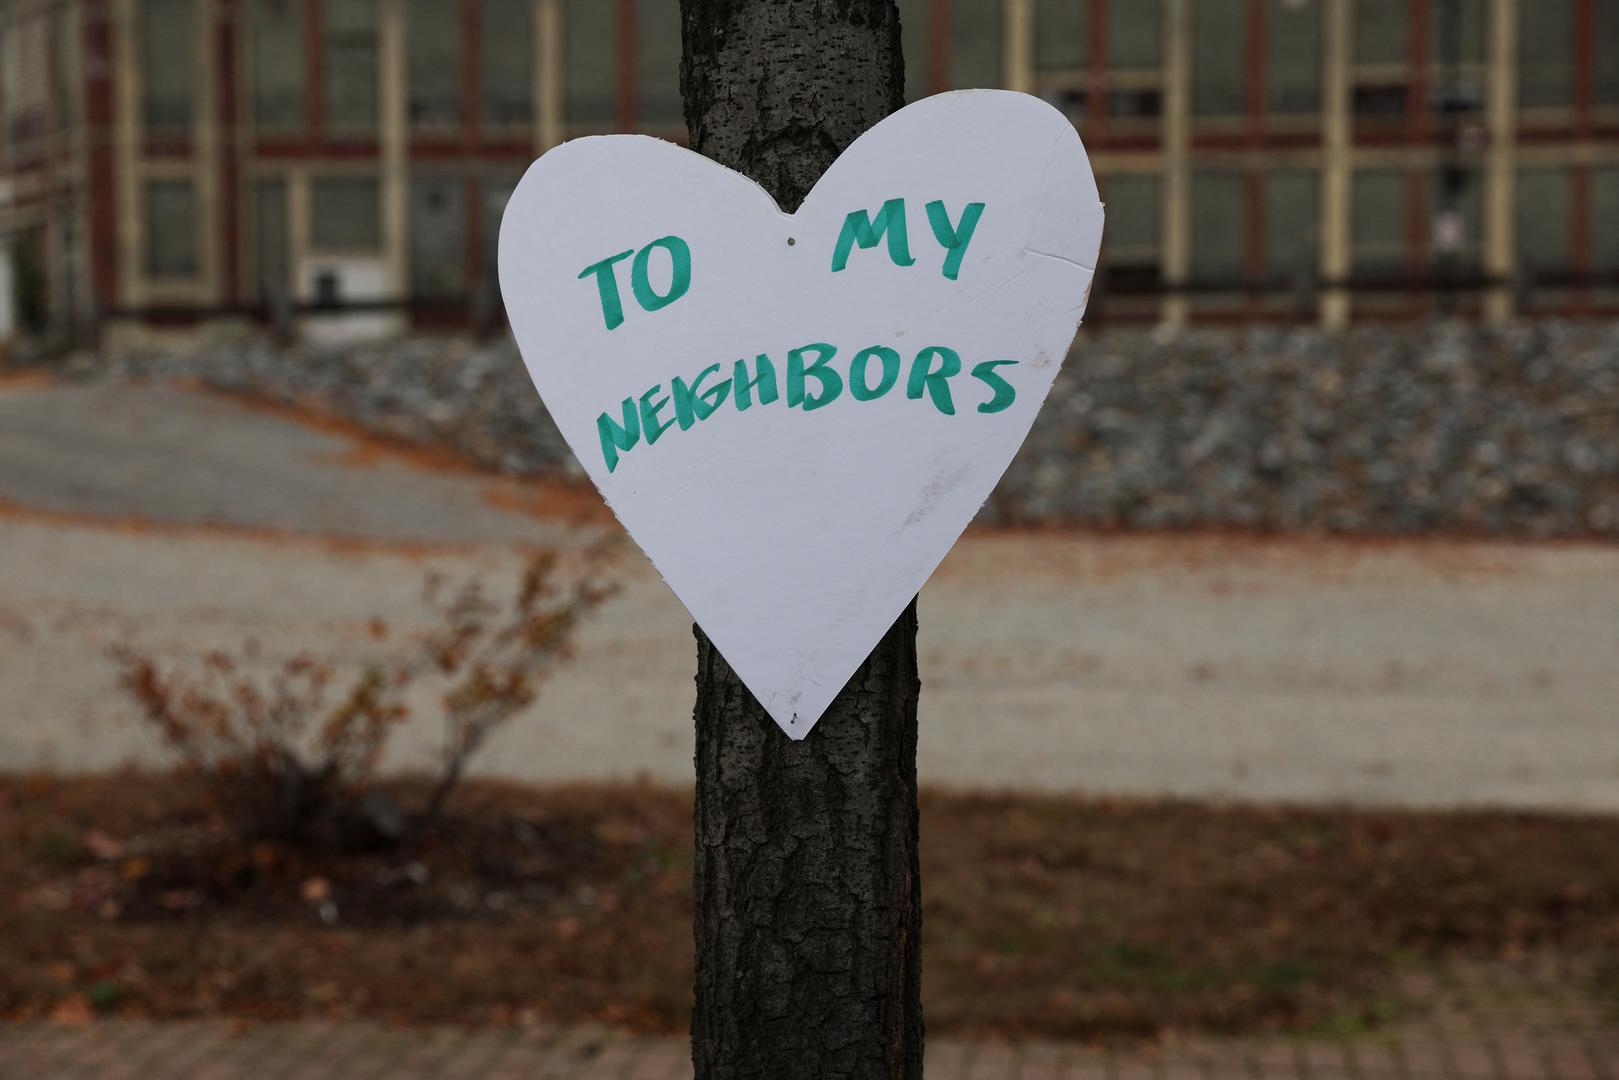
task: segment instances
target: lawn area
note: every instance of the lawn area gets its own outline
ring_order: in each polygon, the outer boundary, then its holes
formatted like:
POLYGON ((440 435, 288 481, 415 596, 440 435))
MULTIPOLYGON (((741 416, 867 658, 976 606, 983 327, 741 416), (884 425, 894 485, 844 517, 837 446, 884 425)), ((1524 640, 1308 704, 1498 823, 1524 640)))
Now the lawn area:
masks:
MULTIPOLYGON (((638 784, 538 787, 472 782, 458 796, 447 824, 412 848, 337 857, 232 841, 200 792, 179 776, 130 774, 78 778, 0 777, 0 1017, 82 1019, 88 1015, 369 1018, 403 1022, 515 1023, 530 1019, 608 1021, 647 1031, 681 1031, 688 1020, 691 961, 691 792, 638 784)), ((1132 1039, 1172 1031, 1233 1032, 1310 1028, 1357 1029, 1417 1007, 1394 992, 1398 972, 1460 960, 1542 954, 1606 958, 1585 992, 1619 1001, 1619 819, 1510 813, 1373 812, 925 791, 922 809, 925 1007, 930 1033, 1132 1039)))

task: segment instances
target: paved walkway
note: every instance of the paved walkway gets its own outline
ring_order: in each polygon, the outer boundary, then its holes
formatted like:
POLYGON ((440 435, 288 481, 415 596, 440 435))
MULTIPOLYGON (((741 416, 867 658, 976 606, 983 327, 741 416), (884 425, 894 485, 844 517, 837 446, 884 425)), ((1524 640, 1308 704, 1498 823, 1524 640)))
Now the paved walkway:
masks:
MULTIPOLYGON (((1433 805, 1465 803, 1619 811, 1619 618, 1619 546, 1109 536, 969 534, 928 584, 921 601, 922 733, 918 766, 926 782, 1121 793, 1433 805)), ((130 642, 161 657, 258 639, 269 656, 305 649, 348 662, 365 656, 373 615, 408 629, 426 568, 513 581, 516 541, 560 544, 578 538, 561 520, 511 508, 523 488, 477 475, 425 469, 325 430, 175 388, 104 385, 0 389, 0 769, 96 769, 153 757, 103 658, 107 646, 130 642)), ((624 592, 584 628, 576 661, 546 688, 533 714, 503 732, 480 766, 525 780, 648 776, 682 784, 691 778, 692 643, 687 615, 642 558, 623 559, 624 592)), ((393 763, 423 762, 438 734, 427 699, 393 763)))
POLYGON ((217 395, 164 384, 106 382, 84 385, 37 383, 0 384, 0 504, 71 515, 135 519, 161 526, 218 526, 416 543, 559 542, 567 531, 500 504, 523 490, 513 482, 444 469, 424 468, 407 457, 319 425, 309 425, 217 395))

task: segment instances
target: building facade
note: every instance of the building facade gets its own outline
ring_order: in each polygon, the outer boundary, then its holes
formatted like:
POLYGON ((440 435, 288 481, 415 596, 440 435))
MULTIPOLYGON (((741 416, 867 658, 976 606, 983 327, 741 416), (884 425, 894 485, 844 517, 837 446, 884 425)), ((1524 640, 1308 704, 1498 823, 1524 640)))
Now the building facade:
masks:
MULTIPOLYGON (((500 313, 493 275, 496 230, 505 199, 530 159, 566 137, 629 130, 682 140, 677 0, 0 0, 0 280, 11 279, 0 316, 27 332, 84 338, 109 325, 300 317, 313 333, 372 334, 411 323, 494 323, 500 313)), ((1092 155, 1109 213, 1093 320, 1162 322, 1315 321, 1338 327, 1354 319, 1619 313, 1619 0, 902 0, 909 97, 980 85, 1038 93, 1071 116, 1092 155)))

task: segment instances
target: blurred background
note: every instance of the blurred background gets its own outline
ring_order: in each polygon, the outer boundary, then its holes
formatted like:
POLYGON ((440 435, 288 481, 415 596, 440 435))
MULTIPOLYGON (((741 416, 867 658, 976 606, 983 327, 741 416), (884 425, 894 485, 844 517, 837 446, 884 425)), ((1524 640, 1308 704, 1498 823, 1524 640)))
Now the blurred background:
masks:
MULTIPOLYGON (((428 327, 499 327, 493 256, 498 216, 518 174, 543 149, 574 135, 632 130, 682 141, 677 5, 656 0, 141 0, 10 0, 1 16, 0 339, 95 343, 116 332, 234 320, 266 327, 315 307, 364 309, 304 321, 301 332, 349 337, 428 327)), ((1288 322, 1328 326, 1452 313, 1494 323, 1516 316, 1612 313, 1619 300, 1619 7, 1602 0, 1146 0, 904 0, 908 97, 967 87, 1004 87, 1039 94, 1072 116, 1092 155, 1109 209, 1105 274, 1090 322, 1288 322)))
MULTIPOLYGON (((1619 0, 901 0, 908 97, 995 86, 1036 93, 1073 119, 1107 203, 1105 245, 1084 328, 1023 451, 921 598, 923 844, 930 1046, 971 1075, 1309 1075, 1603 1078, 1619 1051, 1619 0)), ((380 1073, 474 1058, 550 1075, 680 1076, 689 995, 693 642, 686 613, 614 524, 549 420, 508 335, 493 271, 503 204, 528 162, 563 139, 619 131, 684 141, 676 0, 0 0, 0 1076, 97 1076, 123 1055, 175 1077, 364 1060, 380 1073)))

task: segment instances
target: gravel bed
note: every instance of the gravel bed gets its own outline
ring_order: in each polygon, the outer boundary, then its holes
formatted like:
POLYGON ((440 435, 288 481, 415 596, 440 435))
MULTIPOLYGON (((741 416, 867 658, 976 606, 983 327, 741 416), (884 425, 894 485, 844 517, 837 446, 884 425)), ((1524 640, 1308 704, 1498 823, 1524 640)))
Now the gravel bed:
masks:
MULTIPOLYGON (((1081 337, 1025 445, 980 517, 1001 524, 1332 531, 1359 534, 1462 533, 1509 536, 1619 536, 1619 324, 1551 323, 1485 328, 1450 324, 1356 329, 1337 336, 1311 329, 1163 332, 1115 331, 1081 337)), ((383 346, 335 351, 277 348, 265 342, 214 344, 183 355, 140 353, 75 358, 64 369, 75 378, 186 377, 229 391, 337 414, 372 431, 418 444, 448 447, 487 468, 514 475, 582 474, 533 390, 513 345, 415 338, 383 346)))

